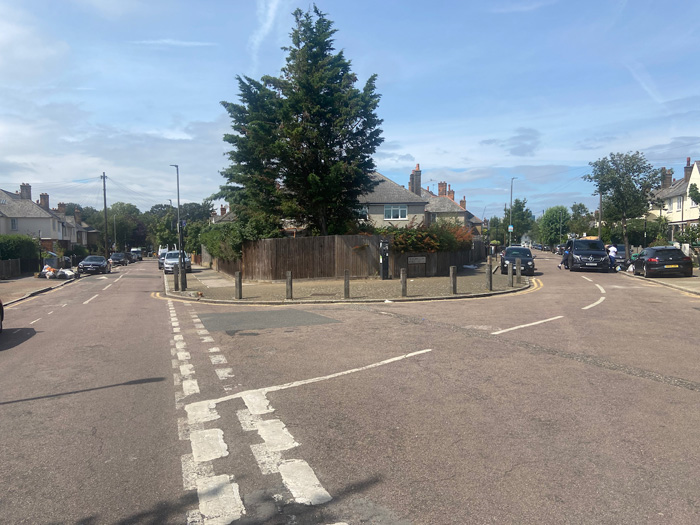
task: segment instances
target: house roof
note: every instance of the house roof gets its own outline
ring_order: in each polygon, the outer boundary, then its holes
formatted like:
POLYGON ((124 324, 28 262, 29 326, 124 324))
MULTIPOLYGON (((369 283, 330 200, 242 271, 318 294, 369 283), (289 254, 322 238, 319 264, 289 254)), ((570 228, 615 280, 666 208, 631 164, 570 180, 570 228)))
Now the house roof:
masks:
POLYGON ((392 181, 383 175, 377 172, 373 172, 370 176, 377 184, 370 193, 362 196, 358 199, 361 204, 426 204, 428 200, 411 192, 402 186, 392 181))
POLYGON ((0 216, 12 218, 45 218, 60 219, 57 215, 52 212, 46 210, 30 199, 23 199, 19 194, 0 189, 0 216))
POLYGON ((425 208, 427 212, 438 213, 464 213, 466 210, 453 200, 446 196, 436 196, 427 190, 421 188, 421 196, 428 201, 428 203, 425 208))
POLYGON ((653 193, 654 197, 661 199, 666 199, 678 196, 683 196, 687 194, 688 182, 684 177, 672 183, 668 188, 664 188, 657 190, 653 193))

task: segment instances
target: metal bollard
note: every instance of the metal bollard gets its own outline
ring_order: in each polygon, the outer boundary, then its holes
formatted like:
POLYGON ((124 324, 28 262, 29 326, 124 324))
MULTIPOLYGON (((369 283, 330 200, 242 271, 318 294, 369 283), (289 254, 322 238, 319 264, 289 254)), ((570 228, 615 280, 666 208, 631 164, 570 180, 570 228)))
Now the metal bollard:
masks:
POLYGON ((401 268, 400 272, 401 288, 401 296, 406 298, 407 294, 407 269, 405 268, 401 268))
POLYGON ((455 266, 450 266, 449 270, 450 272, 450 279, 451 293, 453 294, 457 294, 457 267, 455 266))
POLYGON ((176 265, 173 266, 174 287, 174 291, 178 291, 180 290, 179 273, 179 267, 176 265))
POLYGON ((235 298, 239 300, 242 299, 242 281, 241 272, 236 270, 235 275, 235 298))
POLYGON ((286 278, 286 298, 287 300, 291 300, 293 299, 292 278, 292 273, 291 271, 287 271, 286 278))
POLYGON ((350 297, 350 272, 347 268, 344 271, 344 299, 349 299, 350 297))

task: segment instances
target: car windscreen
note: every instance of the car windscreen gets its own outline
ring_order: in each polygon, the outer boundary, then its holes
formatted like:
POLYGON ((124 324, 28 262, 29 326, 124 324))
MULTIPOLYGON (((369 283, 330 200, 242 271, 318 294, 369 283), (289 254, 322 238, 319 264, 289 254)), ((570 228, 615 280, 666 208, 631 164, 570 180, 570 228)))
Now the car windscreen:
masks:
POLYGON ((179 255, 178 252, 168 252, 165 257, 167 259, 178 259, 179 255))
POLYGON ((661 259, 666 259, 670 257, 678 258, 679 257, 683 257, 686 255, 680 249, 674 248, 670 248, 668 249, 656 249, 652 255, 657 257, 661 259))
POLYGON ((526 249, 508 249, 506 252, 506 256, 519 257, 530 257, 532 256, 530 251, 526 249))
POLYGON ((104 262, 104 258, 99 256, 89 256, 85 258, 83 262, 88 263, 100 263, 104 262))
POLYGON ((601 241, 589 240, 577 240, 574 244, 574 248, 578 250, 596 250, 605 251, 605 247, 601 241))
POLYGON ((124 254, 122 253, 115 253, 110 257, 113 259, 119 259, 124 258, 124 254))

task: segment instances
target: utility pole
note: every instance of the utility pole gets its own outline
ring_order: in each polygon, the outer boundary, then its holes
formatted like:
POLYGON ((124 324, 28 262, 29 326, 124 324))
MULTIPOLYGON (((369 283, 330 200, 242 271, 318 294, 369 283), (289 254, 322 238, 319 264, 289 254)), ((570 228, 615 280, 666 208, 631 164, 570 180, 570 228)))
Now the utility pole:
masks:
POLYGON ((107 211, 106 188, 106 176, 104 171, 102 175, 103 183, 104 210, 104 255, 107 259, 109 255, 108 252, 108 240, 107 211))
POLYGON ((517 178, 518 177, 513 177, 511 178, 510 199, 510 207, 509 212, 510 216, 509 221, 509 240, 508 245, 509 247, 512 243, 512 201, 513 185, 513 180, 517 178))
POLYGON ((599 212, 598 233, 598 239, 602 241, 602 223, 603 217, 602 192, 599 192, 599 212))

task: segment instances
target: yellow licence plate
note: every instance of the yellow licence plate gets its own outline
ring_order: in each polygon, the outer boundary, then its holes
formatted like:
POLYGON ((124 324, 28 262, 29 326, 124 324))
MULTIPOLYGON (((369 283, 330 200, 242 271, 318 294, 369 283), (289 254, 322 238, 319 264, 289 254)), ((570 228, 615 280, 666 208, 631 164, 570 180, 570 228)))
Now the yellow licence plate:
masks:
POLYGON ((663 267, 668 268, 677 268, 680 266, 678 265, 666 265, 663 267))

